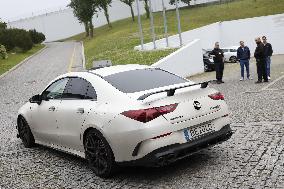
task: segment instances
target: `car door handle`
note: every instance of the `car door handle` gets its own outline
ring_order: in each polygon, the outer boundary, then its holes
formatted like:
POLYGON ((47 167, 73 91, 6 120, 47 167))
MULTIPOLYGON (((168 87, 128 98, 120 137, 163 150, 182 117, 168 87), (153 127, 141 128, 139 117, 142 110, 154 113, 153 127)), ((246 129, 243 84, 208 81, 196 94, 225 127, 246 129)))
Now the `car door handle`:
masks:
POLYGON ((52 106, 47 110, 51 111, 55 111, 55 107, 53 106, 52 106))
POLYGON ((78 108, 77 111, 77 113, 83 114, 84 112, 84 108, 78 108))

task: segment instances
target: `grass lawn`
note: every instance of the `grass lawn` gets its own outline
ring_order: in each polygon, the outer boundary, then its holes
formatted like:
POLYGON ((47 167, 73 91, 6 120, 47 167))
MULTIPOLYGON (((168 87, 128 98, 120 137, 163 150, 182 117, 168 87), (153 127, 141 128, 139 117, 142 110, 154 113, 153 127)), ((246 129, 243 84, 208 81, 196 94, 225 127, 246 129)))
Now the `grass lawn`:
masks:
POLYGON ((43 43, 38 45, 35 45, 32 49, 27 52, 23 53, 16 53, 14 54, 8 53, 8 59, 0 59, 0 75, 4 73, 19 63, 26 58, 30 56, 38 51, 44 47, 43 43))
MULTIPOLYGON (((113 27, 103 26, 95 29, 94 32, 95 37, 92 39, 84 38, 84 33, 80 34, 68 39, 83 40, 84 42, 87 67, 91 67, 92 61, 97 60, 110 59, 113 64, 132 64, 136 63, 141 64, 151 64, 173 52, 175 50, 164 50, 148 52, 141 52, 133 50, 134 46, 139 45, 140 43, 137 19, 136 22, 132 22, 130 18, 111 23, 113 27)), ((284 13, 284 0, 237 0, 232 2, 201 7, 188 8, 180 10, 182 31, 185 31, 219 21, 225 21, 238 19, 284 13)), ((155 31, 158 38, 163 38, 163 30, 164 32, 162 12, 154 13, 155 31)), ((177 28, 176 15, 174 10, 167 12, 169 34, 172 35, 177 33, 177 28)), ((142 23, 143 21, 143 30, 145 42, 151 42, 150 21, 143 16, 142 23)))

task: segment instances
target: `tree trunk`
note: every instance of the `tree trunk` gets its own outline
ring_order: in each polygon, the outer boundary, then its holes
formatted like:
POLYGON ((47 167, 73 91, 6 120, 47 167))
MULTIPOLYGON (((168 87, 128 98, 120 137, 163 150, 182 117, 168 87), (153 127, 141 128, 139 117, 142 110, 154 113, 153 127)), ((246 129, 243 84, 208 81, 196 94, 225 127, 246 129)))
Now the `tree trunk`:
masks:
POLYGON ((85 30, 86 35, 84 36, 89 37, 89 35, 90 35, 88 22, 84 22, 85 30))
POLYGON ((94 34, 94 29, 92 19, 90 19, 89 23, 90 37, 93 38, 94 34))
POLYGON ((112 26, 109 19, 108 9, 107 6, 102 9, 104 9, 104 13, 109 27, 111 28, 112 26))
POLYGON ((144 8, 145 8, 147 19, 151 18, 150 17, 150 12, 148 4, 148 0, 144 0, 145 4, 144 8))
POLYGON ((135 20, 133 8, 131 3, 130 5, 129 4, 131 11, 132 19, 133 23, 135 20))

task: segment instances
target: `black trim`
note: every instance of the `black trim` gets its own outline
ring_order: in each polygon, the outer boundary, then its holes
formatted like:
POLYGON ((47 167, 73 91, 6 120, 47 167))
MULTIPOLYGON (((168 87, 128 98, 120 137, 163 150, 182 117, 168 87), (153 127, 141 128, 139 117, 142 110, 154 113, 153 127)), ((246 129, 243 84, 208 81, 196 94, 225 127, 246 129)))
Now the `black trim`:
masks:
MULTIPOLYGON (((174 162, 181 159, 189 156, 201 150, 209 147, 223 142, 227 140, 231 137, 233 133, 230 127, 230 125, 227 125, 223 127, 223 128, 216 132, 211 133, 198 139, 182 144, 174 144, 157 149, 143 157, 143 158, 131 161, 121 162, 116 162, 120 165, 127 166, 135 166, 140 165, 154 167, 158 167, 166 165, 174 162)), ((137 145, 132 155, 135 153, 137 148, 137 153, 140 145, 137 145)))
POLYGON ((201 85, 201 88, 205 88, 207 87, 209 82, 210 82, 212 81, 207 81, 205 82, 193 84, 189 84, 181 86, 168 89, 157 91, 149 93, 147 93, 139 97, 137 100, 143 100, 150 96, 154 94, 162 93, 163 92, 167 92, 167 96, 173 96, 175 94, 175 90, 178 89, 194 86, 199 85, 201 85))

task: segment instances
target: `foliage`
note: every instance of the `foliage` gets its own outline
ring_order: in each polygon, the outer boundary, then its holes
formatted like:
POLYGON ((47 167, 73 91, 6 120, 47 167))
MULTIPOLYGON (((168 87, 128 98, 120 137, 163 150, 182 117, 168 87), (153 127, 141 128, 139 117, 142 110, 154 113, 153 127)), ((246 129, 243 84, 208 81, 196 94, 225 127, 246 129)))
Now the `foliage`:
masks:
POLYGON ((33 44, 32 40, 29 34, 26 30, 14 28, 15 29, 6 29, 1 31, 0 34, 0 43, 4 45, 8 51, 12 50, 13 49, 16 47, 18 47, 24 51, 24 52, 29 50, 32 48, 33 44))
POLYGON ((109 27, 112 27, 109 19, 108 7, 111 5, 112 1, 113 0, 95 0, 100 9, 103 9, 105 16, 107 20, 107 22, 109 27))
POLYGON ((148 0, 144 0, 144 7, 146 12, 146 16, 148 20, 150 17, 150 11, 148 3, 148 0))
POLYGON ((37 32, 34 28, 33 30, 29 30, 29 34, 31 38, 33 43, 35 44, 39 44, 43 42, 44 40, 45 42, 45 35, 43 33, 39 32, 37 32))
POLYGON ((135 21, 135 18, 133 9, 132 5, 134 1, 135 0, 119 0, 122 2, 126 4, 130 7, 132 19, 132 21, 135 21))
MULTIPOLYGON (((190 5, 191 0, 178 0, 176 1, 180 1, 188 5, 189 7, 190 5)), ((175 0, 170 0, 170 2, 168 2, 172 5, 175 4, 175 0)))
POLYGON ((75 16, 79 21, 79 22, 84 24, 87 38, 90 34, 91 37, 93 37, 93 24, 92 19, 95 14, 96 14, 98 6, 98 2, 95 0, 71 0, 71 2, 68 6, 72 8, 75 16))
POLYGON ((8 58, 8 54, 7 54, 5 46, 0 44, 0 58, 3 59, 7 59, 8 58))

